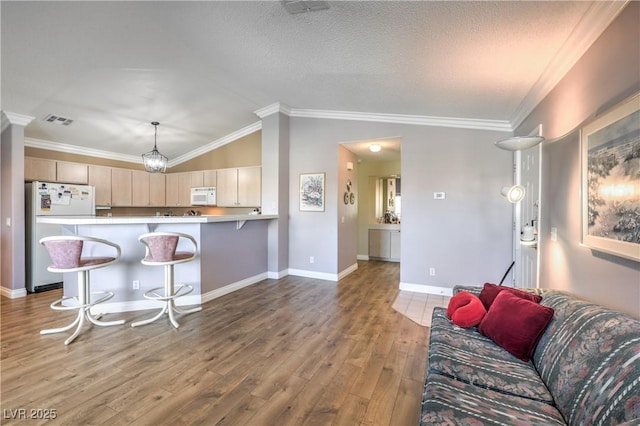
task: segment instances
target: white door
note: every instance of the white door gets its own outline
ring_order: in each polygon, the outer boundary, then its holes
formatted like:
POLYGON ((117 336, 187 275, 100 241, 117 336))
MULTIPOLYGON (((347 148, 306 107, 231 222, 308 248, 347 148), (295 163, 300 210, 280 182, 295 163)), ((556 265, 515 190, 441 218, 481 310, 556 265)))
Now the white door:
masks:
POLYGON ((516 156, 520 177, 520 184, 525 187, 526 193, 525 197, 520 203, 519 214, 516 215, 515 237, 514 241, 516 245, 515 254, 516 263, 515 282, 515 287, 538 287, 538 265, 537 234, 539 214, 541 165, 540 166, 541 150, 541 144, 526 150, 521 152, 516 156), (520 243, 520 234, 524 225, 533 225, 536 233, 534 242, 527 243, 520 243))

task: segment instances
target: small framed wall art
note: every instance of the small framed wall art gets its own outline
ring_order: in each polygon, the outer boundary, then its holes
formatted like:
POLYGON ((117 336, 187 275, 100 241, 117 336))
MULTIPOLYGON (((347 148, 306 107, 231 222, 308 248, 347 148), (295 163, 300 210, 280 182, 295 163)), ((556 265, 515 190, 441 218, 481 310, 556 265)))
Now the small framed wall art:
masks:
POLYGON ((315 211, 317 212, 325 210, 325 173, 305 173, 300 175, 299 187, 300 187, 300 202, 299 207, 300 211, 315 211))

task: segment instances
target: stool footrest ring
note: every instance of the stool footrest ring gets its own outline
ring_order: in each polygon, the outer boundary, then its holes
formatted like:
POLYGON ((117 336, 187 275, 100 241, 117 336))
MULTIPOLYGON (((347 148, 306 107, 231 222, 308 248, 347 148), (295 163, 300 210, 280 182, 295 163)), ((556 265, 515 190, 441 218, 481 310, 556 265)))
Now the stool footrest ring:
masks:
POLYGON ((187 295, 193 291, 193 286, 189 285, 175 285, 175 293, 169 295, 163 294, 158 293, 158 291, 164 290, 164 287, 159 287, 151 289, 145 292, 144 295, 145 298, 150 300, 165 301, 170 300, 187 295), (186 292, 181 290, 186 289, 186 292))
POLYGON ((97 300, 85 304, 81 304, 77 296, 67 296, 56 300, 50 304, 51 309, 64 311, 65 310, 88 309, 96 305, 104 302, 110 299, 114 296, 114 293, 109 291, 94 291, 89 294, 94 295, 104 295, 97 300), (64 302, 70 300, 74 300, 79 304, 72 306, 67 306, 63 305, 64 302))

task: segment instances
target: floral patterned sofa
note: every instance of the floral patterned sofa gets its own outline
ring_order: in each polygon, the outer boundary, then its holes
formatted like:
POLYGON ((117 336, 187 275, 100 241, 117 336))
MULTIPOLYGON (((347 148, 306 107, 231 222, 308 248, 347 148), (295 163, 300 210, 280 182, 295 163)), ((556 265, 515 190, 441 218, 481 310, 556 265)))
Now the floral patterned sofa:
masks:
MULTIPOLYGON (((585 302, 563 292, 530 289, 543 297, 539 304, 554 309, 554 315, 538 342, 529 362, 519 360, 473 328, 461 328, 454 325, 448 317, 445 308, 436 308, 433 312, 426 382, 424 388, 420 421, 420 425, 486 425, 491 424, 514 425, 585 425, 640 424, 640 320, 595 304, 585 302)), ((454 293, 464 290, 478 295, 483 287, 455 287, 454 293)))

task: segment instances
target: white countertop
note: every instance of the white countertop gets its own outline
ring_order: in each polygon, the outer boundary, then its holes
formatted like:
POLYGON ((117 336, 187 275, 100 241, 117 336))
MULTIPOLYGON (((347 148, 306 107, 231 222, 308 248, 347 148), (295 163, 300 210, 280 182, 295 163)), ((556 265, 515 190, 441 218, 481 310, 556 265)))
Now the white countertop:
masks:
POLYGON ((279 215, 248 215, 214 215, 192 216, 115 216, 111 217, 101 216, 39 216, 35 219, 37 223, 45 223, 67 225, 98 225, 121 224, 139 224, 162 223, 190 223, 192 224, 258 220, 277 219, 279 215))

